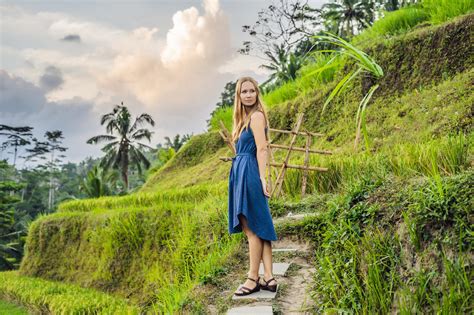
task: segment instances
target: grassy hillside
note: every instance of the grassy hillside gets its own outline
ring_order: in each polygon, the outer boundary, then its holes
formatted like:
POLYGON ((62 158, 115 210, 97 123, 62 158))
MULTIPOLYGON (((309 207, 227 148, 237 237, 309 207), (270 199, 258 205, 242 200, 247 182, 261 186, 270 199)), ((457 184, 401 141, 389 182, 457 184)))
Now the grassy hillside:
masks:
MULTIPOLYGON (((328 167, 329 172, 310 174, 309 197, 299 199, 301 173, 289 170, 284 186, 285 197, 270 200, 274 218, 291 211, 309 212, 314 215, 300 222, 279 226, 278 235, 296 235, 310 239, 317 248, 314 256, 318 269, 314 281, 315 313, 337 309, 364 312, 428 312, 453 310, 462 313, 472 310, 472 282, 473 172, 473 103, 472 84, 474 80, 472 41, 474 15, 467 15, 440 25, 421 27, 408 33, 382 39, 364 49, 385 68, 386 75, 378 82, 381 86, 367 110, 369 142, 356 152, 353 148, 355 113, 360 99, 369 82, 358 80, 321 115, 322 104, 335 83, 352 64, 340 60, 340 67, 323 78, 310 76, 302 77, 267 96, 271 127, 290 129, 298 112, 305 112, 304 130, 324 132, 324 137, 313 143, 313 147, 334 150, 332 156, 312 156, 309 164, 328 167)), ((196 286, 205 284, 218 289, 217 279, 227 272, 221 266, 236 253, 242 241, 242 235, 227 235, 227 181, 230 164, 217 159, 231 154, 214 129, 207 133, 193 137, 166 165, 152 174, 140 192, 127 196, 73 201, 62 204, 58 212, 38 219, 30 226, 25 255, 19 273, 0 273, 10 285, 0 285, 0 297, 21 303, 33 310, 34 305, 50 310, 74 310, 76 306, 66 298, 70 288, 57 289, 58 281, 81 286, 86 297, 97 289, 115 296, 119 303, 128 303, 132 311, 175 312, 184 308, 193 312, 204 311, 206 303, 191 294, 196 286), (56 293, 53 297, 65 302, 58 308, 56 300, 39 301, 31 291, 39 288, 56 293)), ((99 311, 106 306, 99 303, 86 309, 90 312, 99 311)), ((302 164, 302 155, 294 154, 290 163, 302 164)), ((284 143, 288 139, 274 135, 273 142, 284 143)), ((309 65, 301 73, 307 73, 318 65, 309 65)), ((275 161, 279 160, 283 152, 276 152, 275 161)))

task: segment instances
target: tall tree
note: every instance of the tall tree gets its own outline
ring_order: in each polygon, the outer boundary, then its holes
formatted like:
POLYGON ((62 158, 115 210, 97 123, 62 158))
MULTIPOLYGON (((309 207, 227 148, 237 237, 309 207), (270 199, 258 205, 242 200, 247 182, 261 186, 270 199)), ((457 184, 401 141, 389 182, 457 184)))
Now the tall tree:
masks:
POLYGON ((251 36, 251 40, 243 42, 243 48, 238 51, 242 54, 246 54, 250 55, 252 51, 256 53, 256 56, 270 62, 273 62, 268 57, 267 52, 272 52, 275 45, 279 47, 283 47, 283 50, 288 51, 292 50, 299 42, 306 39, 314 34, 320 24, 320 17, 319 10, 315 9, 308 5, 308 0, 274 0, 268 7, 258 12, 258 20, 252 25, 244 25, 241 30, 251 36))
POLYGON ((374 21, 375 0, 332 0, 332 2, 323 5, 322 10, 322 16, 327 22, 326 28, 333 22, 337 29, 338 35, 345 37, 352 36, 356 32, 370 25, 374 21))
POLYGON ((234 102, 235 92, 237 81, 229 81, 231 82, 227 82, 224 88, 224 91, 221 93, 220 100, 216 105, 217 108, 233 106, 234 102))
POLYGON ((106 135, 101 135, 95 136, 87 140, 87 144, 97 144, 103 142, 110 142, 101 149, 106 153, 100 164, 105 169, 113 168, 119 170, 125 185, 125 190, 129 191, 128 176, 129 163, 133 163, 136 166, 140 174, 142 173, 142 163, 147 169, 151 164, 141 150, 144 149, 153 149, 153 148, 137 141, 147 139, 150 143, 153 132, 145 128, 140 128, 141 125, 147 123, 154 127, 155 123, 149 114, 143 113, 132 122, 130 113, 127 107, 121 101, 121 105, 115 105, 113 111, 102 116, 100 121, 101 125, 106 125, 106 135))
POLYGON ((39 167, 46 169, 49 176, 49 179, 48 210, 52 212, 55 201, 54 196, 57 183, 58 167, 62 160, 65 156, 57 153, 64 152, 69 148, 62 146, 62 139, 64 139, 61 130, 55 130, 51 131, 46 131, 44 135, 47 141, 40 141, 34 137, 33 139, 35 146, 31 149, 26 150, 31 154, 26 158, 29 159, 38 158, 44 160, 48 158, 45 155, 49 154, 49 161, 44 164, 40 164, 39 167))
POLYGON ((224 90, 221 94, 219 102, 216 104, 216 108, 210 113, 211 119, 205 120, 209 128, 210 126, 210 122, 212 118, 216 113, 218 111, 222 108, 229 107, 233 106, 234 103, 235 91, 237 81, 231 81, 226 83, 224 90))
POLYGON ((17 155, 18 151, 18 147, 19 147, 31 144, 30 140, 32 136, 31 130, 32 132, 33 127, 26 126, 20 127, 14 127, 0 124, 0 136, 3 136, 7 138, 7 140, 1 143, 0 148, 2 151, 9 147, 13 147, 14 149, 13 166, 17 165, 16 164, 17 155))
POLYGON ((5 160, 0 160, 0 239, 0 270, 14 269, 18 267, 22 254, 22 248, 20 240, 22 232, 15 229, 14 209, 13 205, 20 200, 18 197, 10 193, 11 191, 15 192, 21 189, 23 185, 3 177, 3 171, 9 167, 5 160))
POLYGON ((304 61, 304 57, 297 56, 296 54, 285 49, 284 45, 279 46, 275 45, 273 49, 274 53, 270 51, 266 52, 266 54, 271 61, 269 64, 264 64, 259 67, 264 68, 272 72, 268 80, 261 84, 264 89, 267 84, 273 83, 276 87, 277 86, 288 81, 294 80, 297 76, 297 72, 302 66, 304 61))

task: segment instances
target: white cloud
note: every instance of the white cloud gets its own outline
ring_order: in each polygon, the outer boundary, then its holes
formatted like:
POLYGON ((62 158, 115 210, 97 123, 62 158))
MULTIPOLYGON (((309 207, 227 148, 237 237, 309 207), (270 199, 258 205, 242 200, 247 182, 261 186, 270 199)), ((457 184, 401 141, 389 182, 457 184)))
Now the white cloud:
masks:
MULTIPOLYGON (((44 104, 52 104, 55 115, 50 116, 62 120, 58 111, 79 102, 88 106, 75 106, 73 111, 82 122, 64 119, 71 124, 93 124, 98 129, 98 116, 110 111, 114 105, 124 101, 135 116, 145 111, 152 115, 157 122, 155 142, 162 141, 164 136, 172 136, 177 133, 196 133, 204 131, 206 120, 213 109, 226 82, 237 79, 237 75, 254 73, 257 77, 264 74, 258 68, 258 62, 245 56, 239 56, 231 43, 231 36, 228 18, 220 7, 218 0, 204 0, 201 11, 194 7, 176 11, 172 18, 173 24, 169 30, 164 31, 153 26, 149 27, 140 26, 130 30, 118 28, 104 23, 85 20, 62 12, 30 12, 16 6, 0 6, 1 19, 0 24, 2 40, 0 51, 2 58, 0 67, 25 81, 24 85, 39 86, 41 78, 49 67, 55 67, 62 75, 62 85, 42 95, 44 104), (79 110, 94 114, 78 115, 79 110), (63 41, 68 35, 75 41, 63 41)), ((32 111, 31 118, 48 120, 48 115, 35 115, 32 111)), ((74 128, 78 138, 81 130, 74 128)), ((1 102, 0 106, 13 106, 1 102)))

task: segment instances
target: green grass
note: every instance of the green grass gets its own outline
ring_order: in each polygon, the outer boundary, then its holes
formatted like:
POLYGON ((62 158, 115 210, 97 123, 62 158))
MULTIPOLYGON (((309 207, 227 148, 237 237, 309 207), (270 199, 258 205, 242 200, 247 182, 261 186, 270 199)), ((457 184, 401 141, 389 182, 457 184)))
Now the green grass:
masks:
POLYGON ((232 130, 233 122, 233 106, 229 106, 231 107, 226 107, 218 109, 213 115, 210 120, 209 126, 210 124, 210 130, 220 130, 221 128, 220 121, 222 121, 223 122, 225 126, 229 131, 232 130))
POLYGON ((0 314, 3 315, 24 315, 28 314, 25 309, 14 304, 10 303, 6 301, 0 300, 0 314))
POLYGON ((430 16, 430 20, 434 23, 441 23, 449 20, 457 16, 466 14, 474 12, 474 2, 471 0, 423 0, 422 3, 423 7, 427 12, 430 16))
POLYGON ((138 307, 130 305, 127 301, 95 290, 85 289, 75 285, 68 284, 44 280, 38 278, 26 277, 19 275, 17 271, 0 272, 0 298, 14 301, 24 306, 32 313, 75 314, 139 314, 138 307))
MULTIPOLYGON (((352 66, 336 59, 333 67, 324 68, 328 57, 315 56, 315 61, 301 70, 299 78, 266 95, 272 128, 291 129, 297 112, 306 112, 303 129, 326 133, 312 147, 334 150, 331 156, 312 156, 309 164, 330 167, 327 173, 310 173, 307 199, 300 200, 301 173, 288 170, 284 185, 285 197, 269 201, 274 217, 290 212, 313 212, 315 216, 279 228, 278 235, 293 234, 309 238, 316 246, 315 258, 317 262, 312 293, 316 306, 315 312, 335 312, 388 313, 396 310, 407 313, 422 310, 428 312, 466 312, 472 303, 471 286, 472 270, 465 267, 472 263, 465 254, 472 246, 469 206, 472 202, 472 126, 472 59, 464 58, 466 50, 462 37, 471 24, 468 17, 454 22, 421 30, 380 42, 369 49, 387 72, 366 116, 369 142, 365 150, 353 151, 354 114, 365 83, 364 78, 353 81, 349 89, 338 98, 327 113, 320 115, 323 103, 343 68, 352 66), (457 49, 436 38, 454 38, 457 49), (414 260, 422 269, 410 265, 414 260)), ((0 272, 11 281, 0 281, 0 297, 11 291, 8 299, 33 309, 53 308, 66 312, 84 309, 116 307, 126 297, 143 312, 178 313, 189 301, 189 293, 199 284, 213 285, 224 272, 222 265, 242 245, 243 235, 230 237, 227 232, 227 182, 230 163, 221 162, 218 157, 231 155, 216 130, 220 118, 230 130, 232 109, 224 109, 211 120, 212 131, 192 138, 173 158, 151 175, 141 191, 127 196, 70 201, 61 205, 58 213, 41 217, 31 224, 21 274, 74 283, 83 287, 77 302, 69 296, 76 287, 57 288, 55 282, 0 272), (105 291, 116 297, 118 302, 103 300, 94 289, 105 291)), ((387 29, 396 33, 399 26, 412 26, 416 14, 403 22, 393 20, 387 29)), ((289 164, 302 164, 303 155, 294 153, 289 164)), ((202 312, 206 304, 195 305, 194 312, 202 312)), ((272 137, 279 143, 287 143, 286 137, 272 137)), ((302 147, 304 138, 295 144, 302 147)))
POLYGON ((439 181, 443 191, 442 197, 433 185, 431 177, 422 178, 418 177, 404 178, 392 174, 383 178, 369 175, 346 185, 339 193, 328 195, 321 204, 310 203, 305 211, 315 213, 298 223, 287 223, 277 227, 279 235, 296 235, 311 240, 315 249, 314 257, 316 268, 311 296, 316 306, 312 311, 316 313, 346 312, 373 313, 469 313, 473 301, 472 282, 473 273, 471 252, 473 241, 469 217, 472 213, 474 173, 472 167, 455 175, 442 175, 439 181), (412 237, 412 232, 417 235, 416 241, 412 237))
POLYGON ((126 208, 134 208, 157 207, 166 208, 181 207, 188 208, 208 197, 222 192, 222 185, 214 184, 200 185, 177 189, 178 188, 164 190, 156 192, 150 192, 144 191, 124 196, 116 197, 105 197, 68 201, 60 204, 58 208, 58 212, 95 211, 126 208))
POLYGON ((392 36, 408 32, 410 30, 417 25, 425 21, 429 20, 430 16, 428 12, 420 6, 412 6, 391 12, 385 13, 385 16, 381 19, 377 21, 369 28, 365 30, 360 34, 354 37, 353 42, 357 44, 360 44, 375 40, 379 37, 392 36))
MULTIPOLYGON (((359 35, 354 37, 352 43, 357 46, 361 45, 363 49, 379 44, 386 44, 385 51, 367 51, 382 67, 389 77, 383 81, 388 83, 381 85, 382 90, 398 88, 399 85, 405 85, 411 83, 409 90, 430 84, 444 76, 452 74, 445 71, 449 68, 457 70, 457 66, 446 64, 454 60, 469 65, 472 60, 462 60, 463 51, 469 51, 469 46, 458 53, 460 57, 452 56, 446 61, 446 54, 454 55, 450 47, 435 47, 442 45, 437 40, 438 36, 447 36, 443 24, 410 32, 416 25, 425 22, 437 24, 448 21, 447 25, 453 24, 450 19, 473 11, 473 2, 469 0, 440 0, 434 1, 426 0, 426 9, 422 6, 415 6, 388 13, 385 17, 379 20, 372 26, 359 35), (420 62, 423 68, 419 69, 409 64, 414 59, 420 62), (403 47, 402 51, 392 51, 391 46, 403 47), (426 57, 420 49, 417 44, 426 49, 426 57), (433 59, 437 53, 441 53, 440 60, 433 59), (436 17, 445 11, 446 18, 436 17), (405 68, 399 68, 400 64, 407 67, 407 71, 400 72, 405 68), (418 51, 416 53, 405 54, 409 50, 418 51), (393 74, 397 74, 395 83, 392 79, 393 74), (410 38, 405 38, 408 31, 410 38), (435 68, 441 68, 438 73, 435 68), (400 81, 400 75, 405 79, 400 81), (399 52, 400 56, 394 55, 399 52), (413 38, 415 42, 410 42, 413 38)), ((333 62, 330 67, 326 67, 328 60, 332 57, 316 55, 305 65, 300 69, 297 78, 264 95, 264 100, 271 115, 276 107, 298 104, 315 103, 314 97, 321 98, 335 87, 333 79, 340 78, 340 70, 349 66, 347 59, 338 59, 333 62)), ((229 130, 232 126, 232 107, 228 107, 217 112, 215 116, 211 118, 210 130, 217 130, 221 128, 219 122, 221 119, 229 130)), ((468 45, 469 38, 466 30, 461 30, 464 34, 464 43, 451 43, 457 45, 468 45)), ((468 28, 469 16, 464 18, 468 28)), ((453 33, 450 37, 456 38, 453 33)), ((316 118, 320 114, 316 113, 316 118)))
POLYGON ((75 283, 82 286, 112 292, 115 296, 129 297, 133 303, 140 306, 144 310, 169 313, 176 312, 184 302, 189 291, 219 266, 241 241, 240 237, 231 237, 227 232, 227 211, 225 193, 224 189, 204 185, 181 190, 168 190, 165 195, 140 193, 124 197, 79 201, 64 205, 60 212, 39 218, 32 223, 29 230, 25 256, 20 269, 21 274, 75 283))

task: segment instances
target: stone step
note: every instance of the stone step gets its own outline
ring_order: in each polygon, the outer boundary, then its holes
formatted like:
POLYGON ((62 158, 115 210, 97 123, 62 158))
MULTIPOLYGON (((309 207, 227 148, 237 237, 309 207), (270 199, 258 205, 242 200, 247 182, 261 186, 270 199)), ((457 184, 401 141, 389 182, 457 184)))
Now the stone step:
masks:
MULTIPOLYGON (((277 275, 284 276, 286 273, 290 265, 289 263, 273 263, 273 275, 277 275)), ((260 276, 264 274, 264 268, 263 263, 260 263, 259 272, 260 276)))
MULTIPOLYGON (((276 292, 272 292, 267 290, 261 290, 257 292, 248 295, 242 296, 237 296, 234 294, 233 293, 232 300, 249 299, 255 299, 259 300, 264 299, 274 299, 278 291, 279 287, 279 285, 277 285, 277 289, 276 292)), ((240 285, 237 290, 241 288, 243 286, 241 285, 240 285)))
POLYGON ((301 220, 307 217, 316 215, 318 214, 312 213, 301 213, 295 214, 289 213, 288 215, 274 219, 274 224, 279 224, 287 222, 291 222, 301 220))
POLYGON ((296 248, 275 248, 271 250, 273 251, 271 252, 295 252, 299 250, 296 248))
POLYGON ((272 306, 268 305, 259 305, 255 306, 248 306, 238 307, 230 309, 227 313, 227 315, 272 315, 273 311, 272 306))

